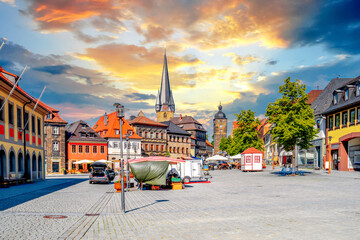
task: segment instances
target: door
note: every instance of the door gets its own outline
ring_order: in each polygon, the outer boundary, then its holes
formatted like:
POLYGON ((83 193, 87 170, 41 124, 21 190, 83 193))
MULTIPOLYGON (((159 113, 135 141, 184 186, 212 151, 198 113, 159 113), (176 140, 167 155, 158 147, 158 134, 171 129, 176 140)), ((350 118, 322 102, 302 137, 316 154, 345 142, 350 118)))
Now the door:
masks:
POLYGON ((321 166, 321 159, 320 152, 320 148, 318 145, 316 148, 315 146, 316 154, 316 164, 315 168, 316 167, 320 168, 321 166))
POLYGON ((248 154, 246 155, 245 156, 245 165, 244 170, 252 170, 252 164, 253 166, 252 159, 252 154, 248 154))
POLYGON ((192 165, 193 170, 192 177, 200 177, 201 173, 200 175, 200 163, 198 162, 193 162, 192 165))

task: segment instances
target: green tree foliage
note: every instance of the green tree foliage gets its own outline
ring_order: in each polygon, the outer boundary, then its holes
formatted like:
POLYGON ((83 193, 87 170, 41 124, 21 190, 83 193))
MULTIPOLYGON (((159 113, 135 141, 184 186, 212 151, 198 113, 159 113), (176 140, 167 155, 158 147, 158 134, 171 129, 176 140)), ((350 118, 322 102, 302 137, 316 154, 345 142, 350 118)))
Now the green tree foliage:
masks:
POLYGON ((282 95, 282 97, 278 99, 273 103, 270 103, 267 108, 266 113, 268 117, 268 122, 276 124, 271 131, 274 140, 287 151, 292 151, 296 145, 303 149, 307 149, 311 146, 310 141, 314 138, 318 131, 314 127, 315 123, 313 111, 307 103, 308 97, 306 93, 306 86, 298 80, 291 82, 290 77, 284 80, 285 84, 279 87, 279 91, 282 95))
POLYGON ((222 138, 219 146, 222 151, 227 151, 229 155, 235 155, 241 153, 248 148, 253 147, 260 150, 263 150, 263 142, 259 136, 259 133, 256 128, 260 125, 260 121, 255 117, 255 113, 250 110, 242 110, 240 114, 236 114, 237 120, 237 129, 235 129, 233 134, 233 138, 230 137, 226 138, 222 138))

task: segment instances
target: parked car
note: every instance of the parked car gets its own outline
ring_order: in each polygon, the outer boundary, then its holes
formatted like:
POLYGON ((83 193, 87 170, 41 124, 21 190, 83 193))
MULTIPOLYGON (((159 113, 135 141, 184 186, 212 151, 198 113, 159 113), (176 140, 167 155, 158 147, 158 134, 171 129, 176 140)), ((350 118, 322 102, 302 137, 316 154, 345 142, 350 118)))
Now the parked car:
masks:
POLYGON ((89 179, 89 184, 96 183, 107 183, 107 184, 111 182, 109 174, 110 173, 106 170, 95 170, 90 174, 89 179))
POLYGON ((114 179, 116 175, 115 171, 112 169, 108 169, 110 170, 107 170, 109 174, 110 181, 114 180, 114 179))

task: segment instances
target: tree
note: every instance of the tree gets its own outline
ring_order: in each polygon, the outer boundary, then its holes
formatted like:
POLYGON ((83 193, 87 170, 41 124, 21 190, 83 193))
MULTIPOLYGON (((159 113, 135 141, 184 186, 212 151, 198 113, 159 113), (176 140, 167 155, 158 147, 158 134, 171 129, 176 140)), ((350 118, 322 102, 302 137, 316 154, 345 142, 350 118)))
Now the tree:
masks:
MULTIPOLYGON (((284 80, 284 85, 279 87, 279 91, 282 95, 282 97, 278 99, 273 103, 270 103, 267 108, 266 113, 268 117, 268 122, 276 124, 271 131, 274 140, 287 151, 293 151, 296 144, 302 149, 308 149, 311 145, 310 141, 314 138, 318 131, 314 127, 315 123, 313 111, 307 101, 309 96, 305 93, 307 87, 298 80, 291 82, 289 77, 284 80)), ((293 164, 294 166, 294 159, 293 164)))
POLYGON ((235 155, 241 153, 248 148, 253 147, 260 150, 263 150, 263 142, 259 136, 259 131, 258 133, 257 128, 260 124, 259 119, 255 118, 255 113, 250 110, 242 110, 239 114, 235 114, 237 118, 237 125, 238 127, 234 130, 233 137, 223 138, 220 143, 220 150, 227 151, 229 155, 235 155))

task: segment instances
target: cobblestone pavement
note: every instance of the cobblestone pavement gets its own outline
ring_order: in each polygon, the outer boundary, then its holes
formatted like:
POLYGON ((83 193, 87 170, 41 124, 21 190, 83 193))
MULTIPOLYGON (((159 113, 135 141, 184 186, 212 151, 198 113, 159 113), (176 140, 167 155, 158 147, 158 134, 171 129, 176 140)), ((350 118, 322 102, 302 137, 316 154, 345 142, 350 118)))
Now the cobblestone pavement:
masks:
POLYGON ((90 185, 82 178, 58 178, 60 184, 13 196, 4 199, 4 191, 24 186, 12 187, 8 189, 0 189, 2 211, 0 213, 0 239, 7 239, 359 239, 360 225, 360 172, 334 172, 330 175, 322 171, 310 171, 306 176, 282 177, 270 171, 247 173, 237 170, 211 171, 213 178, 210 184, 194 184, 178 191, 167 190, 153 191, 142 191, 136 190, 126 193, 126 215, 120 211, 120 193, 115 193, 112 185, 90 185), (43 215, 55 215, 67 215, 66 219, 45 219, 43 215), (9 206, 5 202, 15 201, 16 198, 25 199, 9 206), (35 198, 26 197, 29 193, 35 198))

